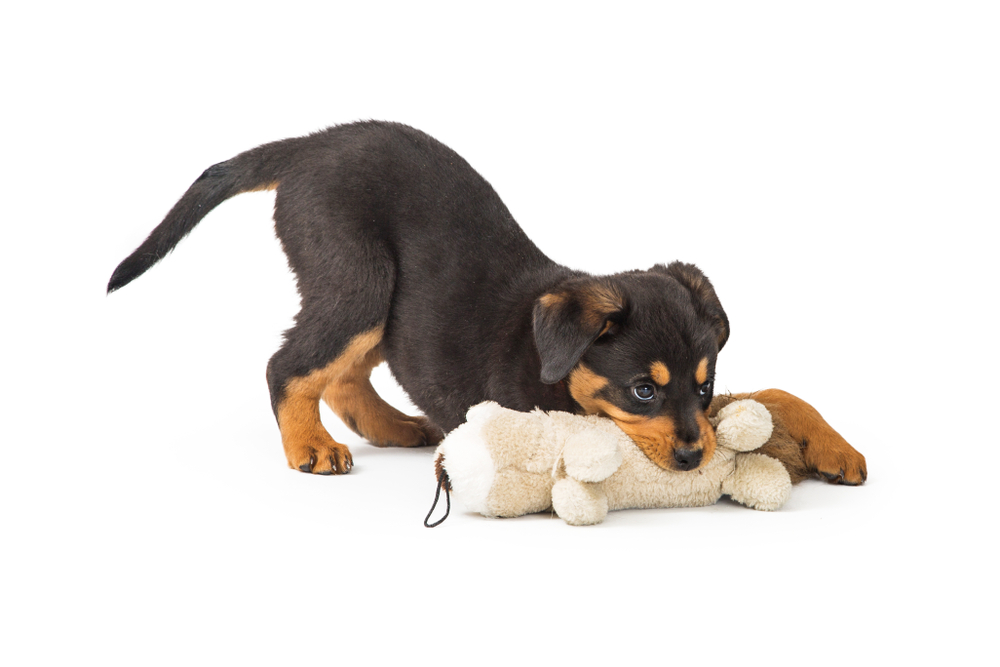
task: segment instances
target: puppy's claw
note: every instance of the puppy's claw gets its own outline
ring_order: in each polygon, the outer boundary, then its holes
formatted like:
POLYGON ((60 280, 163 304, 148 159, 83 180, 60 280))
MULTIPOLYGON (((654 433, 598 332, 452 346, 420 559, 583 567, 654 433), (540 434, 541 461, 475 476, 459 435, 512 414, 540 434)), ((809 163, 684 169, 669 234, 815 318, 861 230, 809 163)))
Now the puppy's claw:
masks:
POLYGON ((289 462, 289 466, 302 472, 327 476, 348 473, 353 465, 349 450, 344 446, 331 440, 328 442, 310 443, 295 449, 286 447, 286 452, 289 462))
POLYGON ((829 483, 842 483, 844 479, 844 471, 842 467, 838 473, 832 473, 822 472, 821 474, 826 478, 829 483))
POLYGON ((842 467, 838 473, 819 472, 820 474, 828 483, 849 486, 859 486, 865 483, 867 479, 867 473, 865 469, 861 468, 848 475, 842 467))

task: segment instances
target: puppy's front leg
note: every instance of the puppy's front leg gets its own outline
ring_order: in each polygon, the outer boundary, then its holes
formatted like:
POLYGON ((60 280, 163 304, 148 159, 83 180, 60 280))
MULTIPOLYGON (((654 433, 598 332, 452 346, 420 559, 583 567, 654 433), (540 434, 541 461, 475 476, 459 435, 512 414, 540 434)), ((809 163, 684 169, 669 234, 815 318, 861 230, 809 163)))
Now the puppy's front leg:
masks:
POLYGON ((865 483, 867 476, 866 458, 851 446, 843 437, 826 422, 815 408, 805 401, 787 392, 776 389, 769 389, 746 395, 763 404, 784 424, 792 438, 801 443, 804 462, 808 471, 832 483, 855 486, 865 483))

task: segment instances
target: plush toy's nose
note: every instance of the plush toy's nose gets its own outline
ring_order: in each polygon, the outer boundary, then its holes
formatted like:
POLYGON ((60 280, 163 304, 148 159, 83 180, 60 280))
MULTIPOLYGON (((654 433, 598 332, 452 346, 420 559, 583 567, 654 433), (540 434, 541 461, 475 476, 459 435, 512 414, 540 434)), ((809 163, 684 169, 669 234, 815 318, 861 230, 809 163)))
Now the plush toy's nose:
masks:
POLYGON ((676 462, 678 470, 685 471, 693 470, 699 466, 701 462, 703 453, 701 449, 679 448, 674 450, 674 458, 676 462))

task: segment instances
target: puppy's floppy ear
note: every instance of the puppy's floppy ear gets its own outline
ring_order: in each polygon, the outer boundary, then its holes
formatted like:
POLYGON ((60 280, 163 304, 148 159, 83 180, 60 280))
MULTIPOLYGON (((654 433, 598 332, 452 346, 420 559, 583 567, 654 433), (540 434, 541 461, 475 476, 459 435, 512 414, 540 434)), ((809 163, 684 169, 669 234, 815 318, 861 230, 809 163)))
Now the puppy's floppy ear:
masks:
POLYGON ((658 265, 654 266, 653 270, 670 276, 674 278, 691 293, 692 301, 699 316, 711 322, 717 332, 718 350, 722 349, 729 338, 730 332, 729 320, 711 283, 701 270, 694 265, 675 261, 668 266, 658 265))
POLYGON ((554 290, 541 296, 535 303, 533 314, 533 326, 535 342, 541 359, 541 381, 552 385, 566 377, 590 345, 614 324, 623 318, 627 304, 620 291, 607 282, 593 278, 578 278, 564 283, 554 290))

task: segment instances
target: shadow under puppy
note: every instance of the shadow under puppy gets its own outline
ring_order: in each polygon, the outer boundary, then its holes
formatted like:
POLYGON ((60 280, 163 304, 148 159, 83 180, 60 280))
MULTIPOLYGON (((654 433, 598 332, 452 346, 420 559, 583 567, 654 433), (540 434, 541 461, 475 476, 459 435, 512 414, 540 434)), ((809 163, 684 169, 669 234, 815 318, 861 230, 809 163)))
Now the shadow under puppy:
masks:
MULTIPOLYGON (((108 285, 109 293, 133 281, 171 251, 213 208, 239 192, 275 190, 275 229, 296 278, 302 308, 266 370, 270 394, 289 467, 318 474, 348 473, 353 464, 349 448, 333 440, 320 422, 319 401, 324 399, 347 426, 376 445, 409 447, 434 444, 462 422, 470 406, 488 400, 516 410, 544 409, 603 415, 615 421, 655 464, 670 470, 693 470, 712 458, 716 439, 704 413, 712 399, 717 357, 729 336, 729 321, 710 282, 696 266, 677 262, 608 276, 592 276, 554 263, 529 240, 490 185, 456 153, 422 132, 393 122, 359 122, 257 147, 204 171, 146 240, 117 267, 108 285), (409 417, 382 401, 369 382, 370 370, 384 361, 425 417, 409 417)), ((784 421, 802 423, 808 472, 846 483, 860 483, 864 477, 864 457, 834 437, 826 423, 799 417, 812 408, 791 397, 768 409, 788 412, 784 421)))

